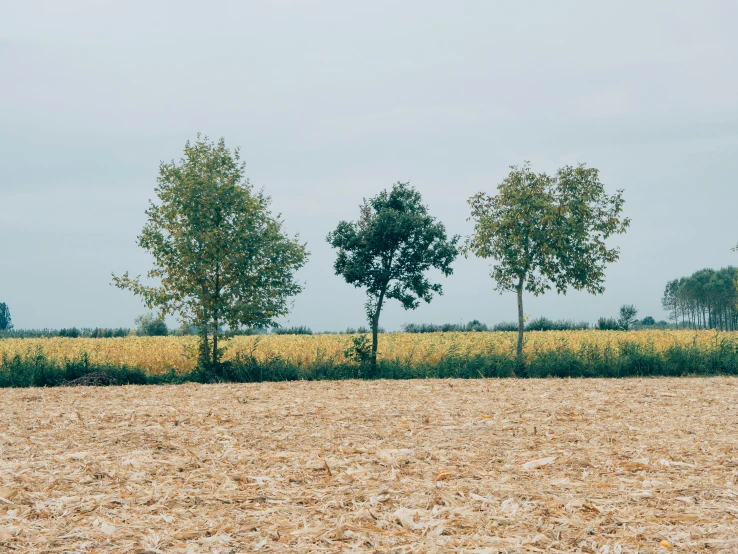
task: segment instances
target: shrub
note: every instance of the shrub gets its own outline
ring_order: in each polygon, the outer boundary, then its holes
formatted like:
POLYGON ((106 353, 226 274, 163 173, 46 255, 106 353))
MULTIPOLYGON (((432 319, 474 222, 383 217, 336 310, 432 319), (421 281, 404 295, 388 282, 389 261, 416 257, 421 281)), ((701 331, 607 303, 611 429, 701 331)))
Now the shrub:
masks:
POLYGON ((598 319, 597 325, 597 329, 602 330, 619 330, 620 328, 619 324, 617 320, 613 318, 606 318, 602 317, 598 319))
POLYGON ((406 324, 402 326, 403 331, 409 333, 422 333, 445 332, 476 332, 487 331, 489 330, 487 325, 475 319, 465 324, 456 324, 452 323, 440 324, 406 324))
POLYGON ((140 336, 166 336, 169 334, 167 326, 163 318, 158 317, 151 313, 147 314, 143 314, 135 319, 136 327, 136 334, 140 336))
POLYGON ((309 327, 305 326, 294 326, 285 328, 279 327, 273 329, 273 334, 284 335, 312 335, 313 333, 309 327))

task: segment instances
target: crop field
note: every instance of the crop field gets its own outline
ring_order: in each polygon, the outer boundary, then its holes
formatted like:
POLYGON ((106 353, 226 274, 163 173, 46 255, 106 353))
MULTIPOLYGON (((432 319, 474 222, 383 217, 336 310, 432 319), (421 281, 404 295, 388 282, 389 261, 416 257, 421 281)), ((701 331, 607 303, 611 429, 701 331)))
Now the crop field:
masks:
POLYGON ((0 390, 0 550, 11 552, 147 553, 322 552, 464 553, 539 552, 633 553, 738 551, 738 379, 719 377, 676 379, 328 381, 312 382, 0 390))
MULTIPOLYGON (((0 339, 0 357, 32 356, 39 351, 52 360, 78 359, 86 353, 91 364, 124 365, 141 368, 151 373, 160 373, 173 369, 180 373, 192 370, 196 363, 197 337, 134 337, 103 339, 67 338, 17 339, 0 339)), ((645 350, 662 353, 675 346, 689 347, 707 355, 726 343, 735 344, 738 340, 738 332, 669 330, 665 331, 560 331, 530 332, 526 334, 525 355, 531 359, 546 353, 568 350, 581 354, 610 352, 615 357, 624 344, 641 346, 645 350)), ((465 358, 494 354, 514 358, 516 332, 489 332, 467 333, 451 332, 422 334, 404 333, 384 334, 380 336, 378 359, 409 365, 433 364, 450 357, 465 358)), ((350 335, 277 335, 241 336, 225 341, 224 360, 234 360, 238 355, 252 357, 260 364, 278 360, 306 368, 316 364, 338 364, 346 362, 345 351, 351 344, 350 335)))

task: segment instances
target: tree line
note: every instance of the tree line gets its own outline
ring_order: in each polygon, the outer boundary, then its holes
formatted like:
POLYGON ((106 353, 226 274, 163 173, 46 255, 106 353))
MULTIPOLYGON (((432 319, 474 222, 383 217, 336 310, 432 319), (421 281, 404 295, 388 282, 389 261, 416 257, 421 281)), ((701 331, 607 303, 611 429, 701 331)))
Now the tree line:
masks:
MULTIPOLYGON (((525 322, 523 311, 523 291, 538 295, 552 288, 563 295, 571 288, 597 294, 603 292, 605 267, 619 258, 619 250, 605 241, 627 229, 630 219, 623 217, 623 190, 607 195, 596 168, 564 166, 553 175, 535 173, 528 162, 521 167, 513 166, 493 195, 481 192, 468 200, 475 232, 462 243, 459 235, 448 236, 444 225, 429 213, 418 191, 407 182, 398 182, 373 197, 363 199, 357 221, 341 221, 325 239, 336 250, 335 273, 366 292, 365 312, 372 336, 369 363, 376 369, 380 314, 387 301, 396 301, 409 311, 443 293, 442 284, 432 281, 427 272, 433 269, 448 277, 453 273, 452 264, 459 254, 495 259, 491 275, 499 292, 514 291, 518 298, 518 366, 524 372, 522 351, 525 322)), ((282 220, 270 212, 270 198, 249 183, 238 149, 230 150, 222 139, 215 143, 199 135, 194 143, 187 142, 181 160, 161 163, 155 191, 159 201, 149 201, 148 220, 137 242, 155 258, 147 277, 158 284, 149 284, 127 273, 113 277, 113 284, 141 296, 148 308, 180 317, 183 322, 196 326, 200 334, 200 363, 206 367, 219 368, 223 328, 269 327, 288 312, 291 298, 303 290, 294 275, 306 262, 309 253, 298 237, 285 234, 282 220)))
MULTIPOLYGON (((609 238, 626 231, 631 221, 623 215, 623 190, 608 195, 596 169, 583 164, 560 167, 555 174, 538 173, 527 163, 513 167, 492 193, 480 192, 468 200, 474 231, 464 242, 459 235, 448 236, 444 225, 430 214, 417 189, 402 181, 361 203, 356 221, 341 221, 325 239, 337 251, 333 270, 349 284, 366 290, 365 312, 372 336, 369 362, 375 368, 381 311, 387 302, 396 301, 409 311, 443 293, 442 285, 429 279, 428 270, 435 269, 448 278, 453 272, 452 264, 460 254, 495 260, 490 273, 498 292, 515 292, 518 302, 516 360, 524 373, 522 350, 525 327, 523 292, 539 295, 551 289, 562 295, 571 289, 597 294, 604 292, 605 267, 619 259, 619 249, 610 245, 609 238)), ((218 339, 243 329, 277 327, 277 318, 288 315, 292 298, 304 289, 295 276, 310 256, 305 243, 285 232, 282 219, 270 211, 271 198, 250 184, 238 149, 227 149, 224 139, 214 142, 199 135, 194 143, 187 141, 181 161, 161 162, 155 190, 157 200, 149 202, 146 222, 137 244, 153 256, 153 267, 145 277, 113 274, 113 284, 140 296, 148 308, 158 310, 158 318, 147 322, 154 326, 167 314, 174 315, 200 336, 199 360, 202 367, 219 367, 221 352, 218 339)), ((676 321, 696 327, 736 328, 735 288, 728 270, 708 273, 671 283, 664 298, 676 321)), ((625 330, 636 323, 635 313, 622 313, 618 325, 625 330)))
POLYGON ((727 267, 719 270, 707 269, 700 270, 687 277, 671 280, 666 285, 662 299, 662 306, 677 327, 696 329, 738 330, 738 271, 733 267, 727 267))

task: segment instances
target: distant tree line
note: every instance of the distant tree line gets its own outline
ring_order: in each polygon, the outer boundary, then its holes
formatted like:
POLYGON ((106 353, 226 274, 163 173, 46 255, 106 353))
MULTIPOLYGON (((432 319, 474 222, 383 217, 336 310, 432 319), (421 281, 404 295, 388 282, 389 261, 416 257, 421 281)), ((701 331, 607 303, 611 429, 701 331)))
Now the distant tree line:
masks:
POLYGON ((72 328, 50 329, 16 329, 0 331, 0 338, 46 338, 55 337, 78 338, 110 338, 125 337, 131 334, 131 329, 127 328, 84 328, 70 327, 72 328))
POLYGON ((662 299, 662 305, 669 315, 670 320, 678 327, 694 329, 738 330, 738 288, 736 284, 738 272, 733 266, 718 270, 708 269, 700 270, 687 277, 672 280, 667 283, 662 299))
POLYGON ((489 331, 489 326, 475 319, 465 324, 461 323, 429 324, 421 324, 409 323, 402 326, 402 331, 409 333, 422 333, 445 332, 474 332, 489 331))

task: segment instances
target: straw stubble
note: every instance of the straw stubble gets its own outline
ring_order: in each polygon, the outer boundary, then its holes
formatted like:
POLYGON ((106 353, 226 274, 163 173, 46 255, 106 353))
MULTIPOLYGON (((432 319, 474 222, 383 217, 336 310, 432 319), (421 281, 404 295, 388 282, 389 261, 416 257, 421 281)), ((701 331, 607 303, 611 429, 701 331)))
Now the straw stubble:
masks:
POLYGON ((368 551, 387 552, 652 552, 738 549, 738 441, 734 438, 738 416, 738 381, 728 378, 711 379, 333 382, 2 390, 0 396, 0 549, 23 552, 228 552, 249 551, 308 552, 368 551))

